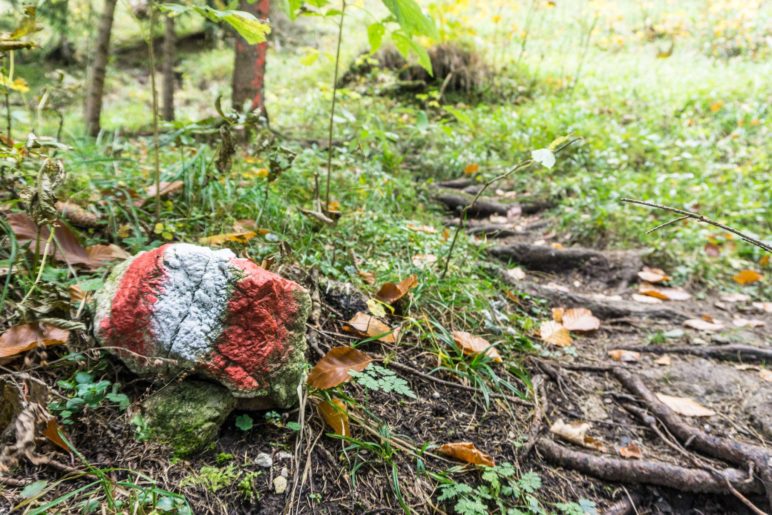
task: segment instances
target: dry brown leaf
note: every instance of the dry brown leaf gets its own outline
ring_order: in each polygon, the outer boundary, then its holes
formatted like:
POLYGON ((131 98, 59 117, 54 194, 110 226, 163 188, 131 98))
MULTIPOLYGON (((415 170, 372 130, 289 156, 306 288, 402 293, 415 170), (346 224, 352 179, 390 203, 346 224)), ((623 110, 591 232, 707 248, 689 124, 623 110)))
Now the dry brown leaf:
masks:
POLYGON ((477 163, 470 163, 465 166, 464 170, 464 174, 468 175, 472 175, 476 174, 479 170, 479 164, 477 163))
POLYGON ((643 281, 654 284, 671 280, 662 269, 656 268, 643 267, 643 269, 638 272, 638 277, 643 281))
POLYGON ((28 323, 14 326, 5 331, 0 337, 0 358, 6 358, 13 357, 36 347, 40 341, 44 346, 51 346, 65 344, 69 337, 70 331, 46 324, 28 323))
POLYGON ((339 385, 350 380, 349 370, 354 370, 360 372, 366 369, 372 360, 370 356, 356 349, 349 347, 334 347, 323 358, 319 360, 309 373, 307 381, 308 385, 318 389, 328 389, 339 385))
POLYGON ((500 354, 496 348, 491 346, 489 342, 483 338, 464 331, 453 331, 452 335, 455 341, 466 355, 477 355, 483 353, 494 361, 499 363, 503 361, 500 354))
POLYGON ((382 285, 375 297, 385 303, 393 303, 399 300, 403 297, 413 288, 418 284, 416 275, 412 275, 398 283, 394 283, 388 282, 382 285))
POLYGON ((772 382, 772 370, 766 369, 760 369, 759 371, 759 375, 761 379, 767 382, 772 382))
POLYGON ((492 457, 476 448, 472 442, 454 442, 444 444, 437 449, 439 453, 449 456, 464 462, 476 465, 495 466, 495 462, 492 457))
POLYGON ((742 328, 749 327, 751 328, 762 327, 766 325, 764 321, 756 319, 748 319, 739 317, 734 319, 733 320, 733 325, 742 328))
POLYGON ((657 298, 662 300, 679 301, 687 300, 691 298, 691 295, 687 292, 679 288, 672 288, 658 287, 646 282, 639 284, 639 293, 649 296, 657 298))
POLYGON ((243 232, 226 233, 205 237, 199 238, 199 244, 206 245, 219 246, 228 242, 245 243, 257 236, 256 231, 247 231, 243 232))
POLYGON ((59 434, 60 430, 63 434, 64 432, 61 427, 58 423, 56 418, 53 417, 48 420, 46 427, 43 432, 43 435, 51 442, 67 452, 71 454, 71 450, 59 434))
POLYGON ((377 337, 378 340, 387 343, 396 343, 397 339, 398 331, 392 329, 387 325, 375 317, 362 312, 357 312, 352 319, 347 322, 347 326, 344 326, 344 330, 356 333, 362 336, 373 338, 377 337))
POLYGON ((635 362, 639 361, 641 356, 639 352, 632 351, 619 349, 608 350, 608 356, 612 359, 616 361, 625 362, 635 362))
POLYGON ((664 355, 653 361, 656 364, 662 366, 669 366, 671 363, 671 359, 668 355, 664 355))
POLYGON ((318 408, 327 425, 332 429, 335 434, 342 436, 351 436, 349 421, 346 405, 339 398, 334 398, 329 401, 325 401, 319 404, 318 408))
POLYGON ((690 417, 709 417, 717 414, 712 410, 707 408, 690 398, 669 396, 664 394, 656 393, 657 398, 677 414, 690 417))
POLYGON ((663 303, 662 299, 652 296, 647 295, 633 294, 632 297, 633 300, 640 303, 655 304, 663 303))
POLYGON ((253 231, 262 236, 269 234, 271 232, 269 229, 261 228, 257 227, 255 221, 250 219, 242 219, 234 222, 233 227, 233 232, 238 233, 245 233, 251 231, 253 231))
POLYGON ((437 233, 437 229, 431 226, 408 223, 406 227, 415 232, 420 232, 428 234, 433 234, 437 233))
POLYGON ((563 319, 563 315, 565 311, 565 308, 559 307, 557 308, 552 308, 552 317, 555 322, 561 323, 563 319))
POLYGON ((412 262, 416 267, 421 268, 426 268, 432 265, 437 262, 437 256, 430 254, 418 254, 412 257, 412 262))
POLYGON ((567 441, 585 447, 595 449, 604 453, 605 449, 604 444, 599 440, 586 434, 591 426, 588 422, 575 421, 570 423, 566 423, 561 419, 557 419, 550 428, 550 432, 567 441))
POLYGON ((131 255, 126 251, 120 247, 114 244, 109 244, 105 245, 94 245, 90 246, 85 249, 90 261, 89 266, 92 268, 97 268, 111 261, 128 259, 131 255))
POLYGON ((754 283, 759 281, 763 279, 763 275, 756 271, 748 269, 744 269, 734 276, 733 275, 733 280, 737 283, 741 285, 745 285, 754 283))
POLYGON ((561 347, 566 347, 571 345, 572 339, 567 329, 560 323, 553 321, 545 321, 540 326, 540 336, 543 341, 561 347))
POLYGON ((82 290, 80 286, 75 284, 69 286, 68 290, 71 302, 78 303, 89 298, 91 292, 86 292, 82 290))
POLYGON ((722 323, 713 321, 714 322, 708 321, 701 318, 697 319, 692 319, 686 320, 683 324, 687 327, 701 331, 710 332, 719 331, 723 329, 724 327, 722 323))
POLYGON ((374 274, 370 272, 360 270, 357 273, 362 280, 367 284, 371 285, 375 283, 376 279, 374 274))
POLYGON ((59 214, 73 225, 80 227, 91 228, 99 226, 99 216, 74 203, 58 201, 55 206, 59 214))
POLYGON ((618 450, 619 454, 624 458, 629 459, 642 459, 642 450, 636 443, 632 442, 627 445, 628 446, 623 447, 618 450))
POLYGON ((769 264, 770 260, 770 256, 769 254, 765 254, 759 261, 759 265, 762 267, 767 267, 769 264))
MULTIPOLYGON (((163 197, 171 195, 176 193, 182 190, 184 186, 184 182, 180 180, 168 182, 162 181, 159 184, 160 197, 163 197)), ((155 183, 146 189, 145 195, 147 199, 153 199, 156 195, 156 188, 155 183)))
POLYGON ((562 313, 562 323, 564 327, 570 331, 577 331, 581 332, 588 331, 593 331, 599 329, 600 325, 600 320, 592 315, 592 313, 589 309, 583 308, 571 308, 562 313))

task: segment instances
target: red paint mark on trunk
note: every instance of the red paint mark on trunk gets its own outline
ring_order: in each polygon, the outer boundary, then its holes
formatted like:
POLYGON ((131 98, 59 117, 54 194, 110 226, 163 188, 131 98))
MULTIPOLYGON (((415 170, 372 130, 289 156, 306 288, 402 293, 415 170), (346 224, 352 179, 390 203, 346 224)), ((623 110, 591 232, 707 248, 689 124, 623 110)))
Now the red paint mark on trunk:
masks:
POLYGON ((100 325, 106 344, 124 348, 141 355, 148 355, 153 350, 148 348, 152 338, 150 323, 154 305, 162 291, 165 274, 163 263, 163 255, 167 244, 137 257, 129 266, 123 275, 112 302, 110 315, 103 320, 100 325))
POLYGON ((222 357, 212 361, 217 374, 242 389, 254 389, 257 383, 267 383, 265 375, 275 370, 287 361, 288 346, 284 344, 287 337, 286 325, 293 321, 298 308, 293 292, 298 286, 294 283, 269 272, 246 259, 233 259, 230 263, 245 274, 244 278, 237 282, 228 304, 224 330, 218 339, 215 347, 222 357))

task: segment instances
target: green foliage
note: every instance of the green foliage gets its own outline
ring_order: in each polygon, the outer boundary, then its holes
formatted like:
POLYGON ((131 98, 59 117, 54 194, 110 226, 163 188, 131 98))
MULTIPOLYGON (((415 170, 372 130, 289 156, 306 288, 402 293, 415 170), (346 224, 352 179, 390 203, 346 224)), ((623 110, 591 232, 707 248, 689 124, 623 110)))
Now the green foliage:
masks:
POLYGON ((251 416, 247 414, 242 414, 237 416, 235 422, 236 427, 242 431, 246 432, 252 429, 253 425, 253 420, 251 416))
POLYGON ((251 45, 261 43, 266 41, 266 37, 270 32, 270 26, 266 23, 259 20, 253 15, 247 12, 236 10, 221 10, 206 6, 185 5, 177 4, 163 4, 158 7, 163 11, 167 12, 169 16, 178 16, 190 12, 195 12, 214 23, 225 23, 231 26, 235 30, 251 45))
POLYGON ((68 401, 55 401, 49 404, 49 408, 58 415, 62 423, 69 425, 74 423, 74 418, 89 408, 94 409, 100 407, 105 400, 117 405, 119 409, 124 410, 128 408, 130 401, 126 395, 117 391, 121 386, 104 379, 96 381, 92 372, 81 371, 76 373, 71 380, 58 380, 57 385, 63 390, 71 393, 68 401))
POLYGON ((225 488, 229 487, 236 482, 242 473, 235 464, 232 463, 224 467, 204 466, 199 469, 198 473, 185 477, 180 484, 181 487, 185 487, 192 486, 204 488, 210 492, 214 493, 225 488))
POLYGON ((358 372, 350 369, 349 374, 354 377, 357 383, 366 388, 373 391, 380 391, 386 393, 397 393, 415 399, 416 395, 410 388, 407 382, 389 369, 375 364, 371 364, 362 372, 358 372))
POLYGON ((577 502, 565 503, 559 503, 555 504, 555 508, 565 515, 597 515, 598 513, 595 503, 587 499, 581 499, 577 502))

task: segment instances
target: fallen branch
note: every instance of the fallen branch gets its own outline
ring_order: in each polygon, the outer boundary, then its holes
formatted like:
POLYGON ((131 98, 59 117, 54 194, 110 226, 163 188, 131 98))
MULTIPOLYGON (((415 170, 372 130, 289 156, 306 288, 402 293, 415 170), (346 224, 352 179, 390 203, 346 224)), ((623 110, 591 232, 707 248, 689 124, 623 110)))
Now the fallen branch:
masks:
POLYGON ((758 494, 764 491, 759 481, 748 481, 747 474, 740 470, 728 468, 721 471, 721 479, 706 471, 661 462, 646 460, 628 460, 608 457, 581 451, 575 451, 557 444, 546 438, 540 438, 537 444, 538 451, 549 461, 557 465, 584 473, 603 480, 635 484, 647 484, 667 487, 686 492, 731 494, 724 480, 728 481, 737 491, 749 494, 758 494))
POLYGON ((728 226, 712 220, 699 213, 695 212, 671 207, 655 203, 627 198, 624 198, 620 201, 627 203, 635 204, 676 213, 681 216, 675 219, 660 225, 650 230, 647 234, 687 218, 693 219, 719 228, 732 233, 738 236, 747 242, 752 244, 768 252, 772 252, 772 248, 764 243, 746 234, 732 228, 728 226))
POLYGON ((772 349, 763 348, 746 345, 734 344, 729 345, 697 347, 696 346, 670 347, 659 345, 633 346, 620 346, 619 349, 646 353, 663 354, 683 354, 732 361, 772 361, 772 349))

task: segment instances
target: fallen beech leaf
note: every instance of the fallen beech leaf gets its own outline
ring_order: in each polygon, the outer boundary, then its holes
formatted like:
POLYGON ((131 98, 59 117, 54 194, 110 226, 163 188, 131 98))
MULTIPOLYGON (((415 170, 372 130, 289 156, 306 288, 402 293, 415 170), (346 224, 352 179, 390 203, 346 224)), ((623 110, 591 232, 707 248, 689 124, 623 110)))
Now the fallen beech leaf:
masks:
POLYGON ((412 262, 416 267, 420 268, 424 268, 428 267, 437 262, 437 257, 432 254, 418 254, 412 257, 412 262))
POLYGON ((43 434, 49 441, 71 454, 71 450, 59 434, 61 428, 57 421, 56 417, 51 417, 47 422, 46 428, 44 429, 43 434))
POLYGON ((367 284, 371 285, 374 284, 376 279, 374 274, 370 272, 364 271, 358 271, 357 273, 362 280, 367 284))
POLYGON ((320 389, 328 389, 339 385, 350 380, 349 370, 354 370, 360 372, 366 369, 372 360, 370 356, 356 349, 349 347, 334 347, 323 358, 319 360, 309 373, 307 381, 308 385, 320 389))
POLYGON ((109 244, 105 245, 93 245, 86 248, 86 252, 91 262, 89 266, 93 268, 97 268, 111 261, 128 259, 131 255, 126 251, 120 247, 114 244, 109 244))
POLYGON ((755 302, 751 304, 753 305, 752 306, 759 311, 768 313, 772 313, 772 302, 755 302))
MULTIPOLYGON (((80 264, 89 266, 92 262, 86 250, 81 244, 75 234, 66 225, 60 224, 54 230, 54 240, 49 247, 48 254, 61 261, 74 265, 80 264)), ((35 240, 38 236, 40 243, 40 251, 43 252, 46 242, 50 235, 48 226, 37 227, 34 221, 27 215, 23 213, 12 213, 7 215, 7 219, 19 243, 31 242, 31 247, 34 251, 35 240)))
POLYGON ((701 318, 699 319, 690 319, 685 321, 684 324, 686 326, 700 331, 711 332, 722 330, 724 327, 722 323, 718 322, 711 322, 701 318))
POLYGON ((662 299, 652 296, 647 295, 633 294, 632 299, 639 303, 656 304, 663 303, 662 299))
POLYGON ((407 228, 416 232, 420 232, 428 234, 433 234, 437 233, 437 229, 431 226, 408 223, 407 228))
POLYGON ((454 340, 461 348, 464 354, 469 355, 477 355, 483 353, 494 361, 499 363, 503 361, 500 354, 496 348, 494 347, 485 339, 467 332, 461 331, 453 331, 452 334, 454 340))
POLYGON ((662 366, 669 366, 671 363, 671 359, 668 355, 664 355, 653 361, 656 364, 662 366))
POLYGON ((624 458, 629 459, 642 459, 642 452, 640 447, 636 443, 632 442, 626 446, 619 449, 618 451, 620 455, 624 458))
POLYGON ((733 275, 733 280, 737 283, 741 285, 751 284, 759 281, 763 279, 763 275, 756 271, 748 269, 744 269, 734 276, 733 275))
POLYGON ((675 412, 681 415, 691 417, 709 417, 717 414, 712 410, 707 408, 690 398, 669 396, 664 394, 656 393, 657 398, 675 412))
POLYGON ((719 297, 722 301, 731 303, 742 302, 746 302, 751 299, 748 295, 740 293, 722 293, 719 297))
POLYGON ((759 371, 759 375, 761 379, 767 382, 772 382, 772 371, 768 369, 760 369, 759 371))
POLYGON ((319 404, 318 408, 320 413, 329 427, 332 429, 335 434, 342 436, 351 436, 350 430, 349 419, 346 406, 340 399, 334 398, 329 401, 325 401, 319 404))
POLYGON ((687 292, 679 288, 673 288, 657 287, 649 283, 644 283, 639 284, 639 293, 657 298, 662 300, 679 301, 687 300, 691 298, 691 295, 687 292))
POLYGON ((541 324, 540 329, 540 336, 545 342, 562 347, 566 347, 571 345, 572 339, 567 329, 560 323, 553 321, 546 321, 541 324))
POLYGON ((577 331, 581 332, 588 331, 593 331, 599 329, 600 325, 600 320, 592 315, 592 313, 589 309, 583 308, 572 308, 566 310, 562 315, 562 322, 564 327, 570 331, 577 331))
POLYGON ((640 360, 640 353, 634 351, 615 349, 608 351, 608 356, 612 359, 616 361, 625 362, 636 362, 640 360))
POLYGON ((570 423, 566 423, 561 419, 557 419, 550 428, 550 432, 567 441, 585 447, 595 449, 602 452, 605 451, 605 447, 601 441, 593 437, 586 435, 591 427, 589 423, 579 421, 575 421, 570 423))
POLYGON ((664 282, 670 280, 670 277, 666 275, 664 271, 658 268, 643 267, 643 269, 637 274, 640 279, 646 282, 651 283, 657 283, 664 282))
POLYGON ((734 326, 742 328, 749 327, 753 328, 765 326, 765 322, 761 320, 756 319, 736 318, 732 320, 734 326))
POLYGON ((472 442, 455 442, 444 444, 437 449, 439 453, 452 457, 464 462, 476 465, 495 466, 495 462, 492 457, 476 448, 472 442))
POLYGON ((245 243, 257 236, 256 231, 246 231, 244 232, 225 233, 206 237, 199 238, 199 244, 206 245, 219 246, 228 242, 245 243))
POLYGON ((477 163, 470 163, 465 166, 464 170, 464 174, 468 175, 472 175, 476 174, 479 170, 479 164, 477 163))
POLYGON ((412 275, 398 283, 394 283, 388 282, 382 285, 376 295, 377 299, 390 304, 399 300, 403 297, 413 288, 418 284, 416 275, 412 275))
POLYGON ((361 312, 357 312, 352 319, 347 322, 347 326, 344 326, 344 330, 368 337, 375 338, 385 343, 396 343, 398 331, 395 328, 394 330, 384 323, 373 316, 361 312))
POLYGON ((557 308, 552 308, 552 317, 555 322, 561 323, 563 319, 564 311, 565 313, 565 308, 559 307, 557 308))
POLYGON ((77 303, 89 297, 90 293, 83 291, 79 285, 75 284, 69 286, 68 290, 71 302, 77 303))
POLYGON ((70 331, 46 324, 28 323, 14 326, 5 331, 0 337, 0 358, 6 358, 13 357, 36 347, 40 341, 46 346, 51 346, 65 344, 69 337, 70 331))
MULTIPOLYGON (((182 190, 184 186, 184 182, 180 180, 168 182, 162 180, 159 184, 160 197, 169 196, 182 190)), ((156 187, 154 183, 146 189, 145 195, 147 200, 154 198, 156 195, 156 187)), ((141 202, 144 203, 145 199, 141 202)))

